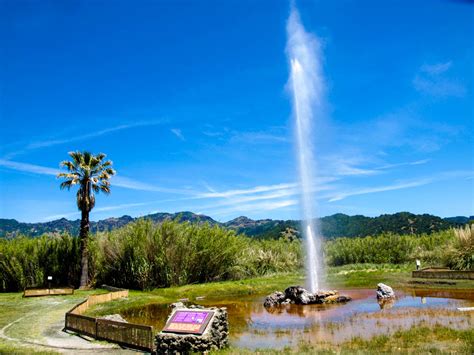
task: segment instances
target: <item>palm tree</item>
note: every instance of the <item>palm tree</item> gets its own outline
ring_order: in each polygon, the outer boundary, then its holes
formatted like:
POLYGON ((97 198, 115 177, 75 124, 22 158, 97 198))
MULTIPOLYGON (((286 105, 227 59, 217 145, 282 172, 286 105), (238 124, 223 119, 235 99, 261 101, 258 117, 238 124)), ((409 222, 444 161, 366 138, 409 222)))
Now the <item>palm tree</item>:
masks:
POLYGON ((68 153, 73 161, 62 161, 59 166, 67 168, 67 172, 57 174, 57 178, 63 178, 64 180, 60 185, 61 190, 67 188, 68 190, 75 185, 78 185, 77 198, 77 206, 81 213, 80 239, 81 241, 81 270, 80 287, 83 288, 88 285, 88 249, 87 240, 90 226, 89 223, 89 214, 95 205, 95 197, 94 193, 102 192, 106 194, 110 194, 110 185, 109 178, 115 174, 115 170, 112 169, 112 161, 108 160, 104 161, 106 155, 102 153, 95 155, 88 152, 75 151, 68 153))

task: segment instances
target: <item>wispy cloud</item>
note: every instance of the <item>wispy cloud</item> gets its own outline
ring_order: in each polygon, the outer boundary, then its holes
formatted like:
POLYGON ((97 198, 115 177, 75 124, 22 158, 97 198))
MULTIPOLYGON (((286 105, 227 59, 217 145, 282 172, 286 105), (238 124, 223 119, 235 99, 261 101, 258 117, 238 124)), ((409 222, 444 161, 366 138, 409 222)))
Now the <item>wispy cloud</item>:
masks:
MULTIPOLYGON (((142 182, 122 176, 115 176, 110 179, 114 186, 135 190, 166 193, 173 194, 195 195, 198 194, 190 190, 182 189, 166 188, 160 186, 142 182)), ((28 163, 23 163, 4 159, 0 159, 0 167, 2 167, 17 171, 43 175, 50 175, 55 176, 62 171, 61 170, 28 163)))
POLYGON ((264 192, 272 191, 297 187, 299 185, 296 183, 283 183, 281 184, 256 186, 251 188, 245 189, 236 189, 228 190, 220 192, 217 191, 205 192, 198 194, 197 197, 202 198, 223 198, 235 196, 240 195, 245 195, 264 192))
POLYGON ((458 178, 472 178, 474 172, 468 171, 457 170, 455 171, 448 171, 439 173, 429 177, 415 179, 410 181, 398 182, 389 185, 372 187, 353 188, 344 192, 339 192, 333 195, 329 195, 329 202, 339 201, 352 196, 369 194, 390 191, 411 188, 422 186, 436 182, 458 178))
POLYGON ((422 165, 427 163, 431 161, 431 159, 420 159, 422 160, 417 160, 415 161, 398 163, 390 164, 386 164, 376 168, 382 170, 395 168, 405 166, 413 166, 422 165))
POLYGON ((449 62, 430 64, 423 64, 420 69, 420 71, 427 73, 431 75, 438 75, 447 71, 451 68, 452 64, 452 61, 447 61, 449 62))
POLYGON ((230 142, 240 142, 248 144, 276 143, 285 143, 290 141, 288 135, 280 134, 269 132, 261 131, 263 132, 238 132, 233 135, 230 142))
POLYGON ((184 189, 180 189, 168 188, 148 183, 141 182, 134 179, 129 178, 122 176, 115 176, 111 178, 111 183, 115 186, 135 190, 155 192, 159 192, 175 194, 183 194, 188 195, 193 193, 192 191, 184 189))
POLYGON ((63 144, 95 138, 104 135, 115 132, 133 128, 148 126, 158 125, 164 123, 161 121, 146 121, 142 122, 138 122, 120 125, 113 127, 108 128, 81 135, 70 137, 61 138, 38 141, 30 143, 21 149, 13 152, 11 152, 4 156, 4 159, 10 159, 17 155, 25 153, 32 150, 63 144))
POLYGON ((181 130, 177 128, 173 128, 169 130, 178 138, 183 141, 185 141, 185 139, 183 135, 181 130))
POLYGON ((31 173, 45 175, 56 175, 61 171, 58 169, 56 169, 37 165, 26 163, 17 162, 3 159, 0 159, 0 166, 13 170, 31 173))
POLYGON ((335 159, 331 162, 333 173, 334 175, 339 176, 367 176, 381 173, 377 169, 365 168, 358 166, 358 164, 352 161, 344 159, 335 159))
POLYGON ((211 208, 202 210, 203 213, 223 217, 233 215, 237 213, 243 214, 245 213, 259 211, 259 212, 268 211, 290 207, 298 204, 298 199, 286 199, 284 200, 272 201, 256 203, 244 204, 235 205, 228 208, 219 208, 215 209, 211 208))
POLYGON ((450 96, 457 97, 464 97, 466 93, 466 88, 462 83, 455 79, 448 77, 447 74, 452 65, 452 61, 447 61, 449 62, 430 64, 425 64, 421 66, 418 73, 413 80, 413 85, 416 90, 422 93, 438 97, 446 97, 450 96))
POLYGON ((389 191, 397 190, 415 187, 424 185, 428 184, 433 181, 429 179, 422 179, 420 180, 403 183, 397 183, 392 185, 373 187, 357 189, 353 189, 350 191, 338 193, 328 200, 330 202, 339 201, 351 196, 361 195, 389 191))

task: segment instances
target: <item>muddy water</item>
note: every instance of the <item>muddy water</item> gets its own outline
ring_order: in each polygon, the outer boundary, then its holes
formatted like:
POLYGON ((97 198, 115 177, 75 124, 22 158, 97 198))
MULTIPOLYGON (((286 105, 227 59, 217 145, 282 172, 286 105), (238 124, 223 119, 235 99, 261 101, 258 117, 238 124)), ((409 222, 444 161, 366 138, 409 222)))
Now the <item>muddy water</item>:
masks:
MULTIPOLYGON (((474 312, 462 312, 457 310, 458 307, 474 307, 474 290, 408 290, 397 292, 397 300, 380 305, 376 299, 374 289, 341 290, 340 293, 352 297, 354 301, 341 305, 310 305, 306 306, 288 305, 270 310, 263 308, 264 295, 244 298, 210 299, 192 302, 206 306, 228 307, 230 329, 230 340, 233 345, 252 349, 259 348, 280 348, 297 344, 301 340, 309 342, 325 342, 338 343, 349 340, 354 337, 361 337, 365 339, 382 334, 388 334, 417 325, 433 326, 439 324, 456 329, 468 329, 474 325, 474 312)), ((153 325, 157 331, 164 326, 169 310, 166 304, 150 304, 145 307, 130 309, 121 315, 130 322, 153 325)))

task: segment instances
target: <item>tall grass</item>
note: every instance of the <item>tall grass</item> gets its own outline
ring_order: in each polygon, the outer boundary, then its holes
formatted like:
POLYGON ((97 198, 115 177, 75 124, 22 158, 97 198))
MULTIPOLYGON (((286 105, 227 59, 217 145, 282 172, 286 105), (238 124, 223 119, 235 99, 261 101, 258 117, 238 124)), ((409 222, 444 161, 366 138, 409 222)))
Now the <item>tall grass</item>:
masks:
POLYGON ((148 288, 223 280, 231 278, 238 263, 238 256, 245 245, 245 240, 231 231, 205 224, 201 225, 171 221, 166 221, 161 224, 154 224, 150 221, 141 220, 119 230, 106 233, 101 233, 91 240, 91 252, 93 259, 96 282, 113 284, 119 286, 143 289, 148 288))
POLYGON ((116 231, 98 234, 90 243, 93 262, 93 277, 96 283, 106 283, 118 286, 145 289, 241 278, 283 271, 294 271, 299 268, 301 249, 298 242, 294 243, 285 241, 255 241, 220 227, 204 224, 178 223, 174 221, 166 221, 160 224, 155 224, 147 220, 141 220, 116 231))
POLYGON ((414 235, 406 235, 384 234, 375 237, 345 238, 340 238, 328 241, 325 246, 326 262, 332 266, 361 263, 386 263, 399 264, 413 261, 417 258, 427 264, 447 266, 457 269, 474 269, 474 231, 473 227, 466 226, 465 228, 453 229, 430 234, 414 235))
POLYGON ((29 286, 45 285, 48 275, 53 277, 53 284, 66 285, 74 284, 79 275, 80 269, 80 260, 79 239, 66 235, 60 236, 43 236, 38 238, 18 237, 10 240, 4 239, 0 239, 0 291, 14 291, 23 289, 29 286))
MULTIPOLYGON (((285 237, 275 240, 255 240, 217 226, 166 221, 158 225, 148 220, 140 220, 124 227, 110 232, 102 232, 91 236, 89 242, 90 278, 95 285, 105 284, 136 289, 146 289, 233 279, 239 279, 273 273, 298 271, 304 267, 304 256, 301 241, 285 237)), ((406 235, 384 234, 375 237, 341 238, 327 241, 324 246, 326 263, 330 266, 364 263, 383 264, 402 264, 420 259, 426 264, 445 265, 458 269, 472 269, 474 265, 474 226, 424 235, 406 235)), ((45 236, 38 238, 17 237, 10 240, 0 238, 0 291, 17 291, 27 286, 44 285, 47 276, 53 276, 54 283, 65 285, 77 285, 80 271, 80 260, 79 239, 68 235, 58 236, 45 236)))
MULTIPOLYGON (((301 266, 301 250, 299 242, 286 240, 266 241, 253 240, 220 227, 203 224, 179 223, 175 221, 166 221, 160 224, 155 224, 148 220, 139 220, 120 229, 91 236, 89 242, 89 269, 91 282, 98 285, 105 283, 110 285, 135 289, 145 289, 214 281, 245 278, 279 272, 289 272, 299 270, 301 266)), ((56 284, 69 285, 78 285, 80 262, 79 239, 67 235, 61 236, 45 236, 38 238, 19 237, 10 240, 0 239, 0 291, 16 291, 28 286, 44 286, 46 277, 51 275, 56 284)))

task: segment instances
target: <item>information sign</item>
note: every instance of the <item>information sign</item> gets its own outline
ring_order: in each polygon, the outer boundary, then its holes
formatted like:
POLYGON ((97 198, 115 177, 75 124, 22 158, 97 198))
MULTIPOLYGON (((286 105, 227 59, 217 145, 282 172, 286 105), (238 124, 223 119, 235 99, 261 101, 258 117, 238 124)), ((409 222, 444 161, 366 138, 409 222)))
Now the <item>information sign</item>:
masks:
POLYGON ((164 327, 163 332, 179 333, 196 334, 200 335, 203 334, 207 326, 213 315, 213 311, 193 309, 194 310, 178 310, 174 312, 169 320, 164 327))

